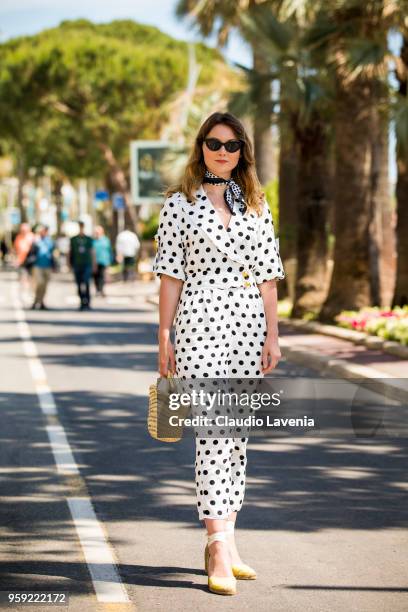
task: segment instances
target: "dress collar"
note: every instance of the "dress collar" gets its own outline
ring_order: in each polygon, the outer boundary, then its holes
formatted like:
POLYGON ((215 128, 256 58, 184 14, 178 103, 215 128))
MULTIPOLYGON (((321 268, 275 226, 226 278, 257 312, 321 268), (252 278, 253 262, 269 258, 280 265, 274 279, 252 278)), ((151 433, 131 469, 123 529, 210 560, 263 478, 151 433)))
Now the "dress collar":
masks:
POLYGON ((205 192, 202 183, 195 192, 195 201, 187 200, 186 196, 179 192, 179 202, 187 216, 187 219, 196 227, 205 233, 208 238, 215 244, 218 249, 233 260, 245 266, 246 263, 240 253, 238 253, 231 239, 231 235, 234 229, 234 224, 238 214, 245 221, 247 219, 234 209, 228 228, 224 227, 218 214, 205 192))

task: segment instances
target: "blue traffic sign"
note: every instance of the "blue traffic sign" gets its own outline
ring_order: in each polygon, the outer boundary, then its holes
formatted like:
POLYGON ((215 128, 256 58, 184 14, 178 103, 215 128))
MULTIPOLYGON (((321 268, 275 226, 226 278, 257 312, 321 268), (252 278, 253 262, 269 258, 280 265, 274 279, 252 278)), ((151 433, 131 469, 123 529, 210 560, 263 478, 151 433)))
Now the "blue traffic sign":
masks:
POLYGON ((107 191, 103 190, 99 190, 95 192, 95 196, 94 196, 96 200, 106 201, 109 200, 109 194, 107 191))

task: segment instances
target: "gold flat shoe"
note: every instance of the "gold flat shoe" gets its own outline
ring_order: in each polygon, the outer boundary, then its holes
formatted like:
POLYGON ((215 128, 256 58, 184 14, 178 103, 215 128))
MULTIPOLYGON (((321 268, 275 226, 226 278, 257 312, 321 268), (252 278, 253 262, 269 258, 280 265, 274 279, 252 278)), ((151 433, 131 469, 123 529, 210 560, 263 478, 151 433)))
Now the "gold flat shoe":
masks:
MULTIPOLYGON (((232 564, 232 570, 235 578, 242 580, 255 580, 257 577, 256 571, 248 565, 244 563, 238 564, 232 564)), ((226 533, 230 535, 234 535, 235 523, 232 521, 227 520, 226 525, 226 533)))
POLYGON ((246 580, 255 580, 257 577, 256 571, 248 565, 244 563, 240 564, 233 564, 232 569, 235 579, 246 580))
POLYGON ((236 581, 235 577, 222 577, 212 576, 208 578, 208 587, 211 592, 222 595, 235 595, 237 591, 236 590, 236 581))
MULTIPOLYGON (((208 586, 210 592, 222 595, 235 595, 237 591, 236 588, 236 576, 227 577, 213 576, 208 576, 208 586)), ((208 575, 209 561, 210 556, 209 547, 214 541, 222 541, 227 543, 226 532, 216 532, 208 536, 208 539, 204 554, 205 572, 208 575)))

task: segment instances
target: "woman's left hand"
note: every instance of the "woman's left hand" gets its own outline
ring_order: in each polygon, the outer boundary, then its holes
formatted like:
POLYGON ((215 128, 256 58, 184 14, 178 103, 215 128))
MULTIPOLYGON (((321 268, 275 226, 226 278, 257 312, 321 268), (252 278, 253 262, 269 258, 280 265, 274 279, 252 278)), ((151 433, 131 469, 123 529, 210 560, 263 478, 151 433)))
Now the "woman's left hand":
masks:
POLYGON ((261 370, 264 375, 271 371, 275 368, 281 356, 278 340, 276 337, 272 337, 266 336, 262 351, 261 362, 261 370))

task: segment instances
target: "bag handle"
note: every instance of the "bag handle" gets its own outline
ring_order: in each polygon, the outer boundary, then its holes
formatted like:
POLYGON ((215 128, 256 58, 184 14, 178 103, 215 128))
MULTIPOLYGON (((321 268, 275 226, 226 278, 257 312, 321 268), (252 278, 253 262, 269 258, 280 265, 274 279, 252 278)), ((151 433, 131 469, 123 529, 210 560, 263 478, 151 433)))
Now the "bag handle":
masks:
POLYGON ((177 386, 175 378, 171 371, 170 372, 169 368, 167 374, 166 379, 170 380, 169 381, 169 385, 173 392, 176 391, 177 391, 177 386))

